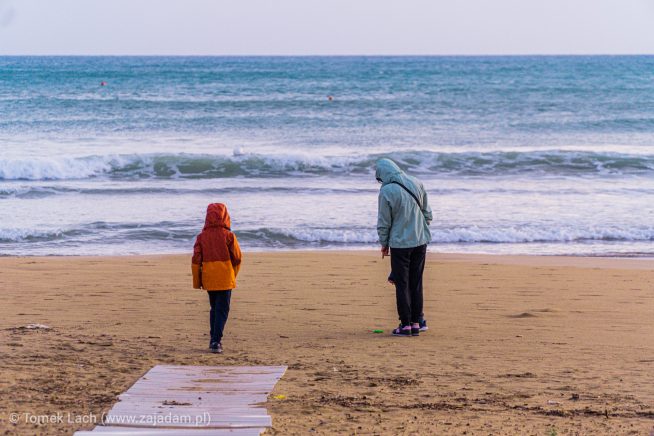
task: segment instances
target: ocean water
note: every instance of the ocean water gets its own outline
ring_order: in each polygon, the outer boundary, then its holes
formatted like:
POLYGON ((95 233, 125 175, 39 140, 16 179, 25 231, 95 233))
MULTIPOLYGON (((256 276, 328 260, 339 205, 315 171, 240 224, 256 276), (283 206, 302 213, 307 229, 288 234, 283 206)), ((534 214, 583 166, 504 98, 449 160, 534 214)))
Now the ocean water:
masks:
POLYGON ((249 250, 334 248, 355 249, 376 247, 376 214, 378 185, 374 177, 374 161, 388 156, 425 183, 434 213, 432 251, 531 254, 654 255, 654 57, 585 57, 0 57, 0 255, 57 255, 189 252, 203 221, 207 203, 226 202, 242 245, 249 250))

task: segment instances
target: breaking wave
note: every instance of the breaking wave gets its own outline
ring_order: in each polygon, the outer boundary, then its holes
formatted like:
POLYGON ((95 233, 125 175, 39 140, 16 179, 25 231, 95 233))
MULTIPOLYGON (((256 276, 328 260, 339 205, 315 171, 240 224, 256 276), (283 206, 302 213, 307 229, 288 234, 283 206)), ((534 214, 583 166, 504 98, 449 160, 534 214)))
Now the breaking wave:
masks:
MULTIPOLYGON (((473 226, 466 226, 432 229, 432 243, 438 244, 465 243, 539 243, 613 241, 654 241, 654 227, 624 228, 610 226, 591 228, 570 226, 561 228, 550 228, 535 225, 531 226, 484 228, 473 226)), ((0 229, 0 244, 49 242, 56 241, 86 242, 111 240, 115 243, 127 241, 187 241, 190 247, 195 236, 202 227, 200 222, 164 222, 150 224, 94 222, 74 228, 38 231, 31 229, 0 229)), ((371 245, 377 243, 377 234, 373 228, 327 228, 296 227, 292 228, 267 228, 237 229, 236 233, 244 246, 259 246, 277 248, 293 248, 310 245, 371 245)))
POLYGON ((272 177, 338 175, 360 175, 372 173, 377 159, 387 156, 395 160, 399 165, 415 174, 466 176, 501 176, 526 174, 552 176, 654 175, 654 155, 579 151, 548 150, 544 151, 526 151, 462 152, 450 153, 422 151, 344 156, 323 157, 308 155, 277 155, 255 154, 218 155, 200 154, 135 154, 75 157, 21 159, 0 159, 0 180, 57 180, 103 178, 116 179, 202 179, 240 177, 272 177))

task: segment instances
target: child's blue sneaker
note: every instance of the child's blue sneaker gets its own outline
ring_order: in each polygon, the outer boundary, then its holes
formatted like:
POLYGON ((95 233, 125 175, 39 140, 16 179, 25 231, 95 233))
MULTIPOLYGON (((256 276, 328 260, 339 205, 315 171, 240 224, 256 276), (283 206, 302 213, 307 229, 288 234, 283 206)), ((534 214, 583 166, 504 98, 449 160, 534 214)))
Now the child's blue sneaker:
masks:
POLYGON ((427 325, 426 319, 425 321, 424 319, 419 322, 420 326, 419 331, 422 332, 426 332, 429 328, 427 325))

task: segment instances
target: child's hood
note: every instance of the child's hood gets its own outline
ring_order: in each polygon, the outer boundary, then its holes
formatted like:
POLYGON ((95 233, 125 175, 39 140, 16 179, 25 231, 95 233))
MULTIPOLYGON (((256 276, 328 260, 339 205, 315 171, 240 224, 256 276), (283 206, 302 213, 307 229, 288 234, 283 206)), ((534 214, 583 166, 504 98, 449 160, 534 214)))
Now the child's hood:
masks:
POLYGON ((231 222, 230 217, 225 204, 219 203, 213 203, 208 205, 207 210, 204 228, 205 229, 213 227, 223 227, 229 230, 231 227, 231 222))

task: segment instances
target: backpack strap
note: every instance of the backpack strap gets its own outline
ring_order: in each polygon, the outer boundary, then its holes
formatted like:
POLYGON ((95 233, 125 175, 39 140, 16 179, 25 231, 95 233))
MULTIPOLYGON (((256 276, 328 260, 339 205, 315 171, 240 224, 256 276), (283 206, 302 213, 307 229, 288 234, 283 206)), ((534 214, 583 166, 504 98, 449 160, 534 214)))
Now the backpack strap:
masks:
POLYGON ((393 181, 389 183, 391 183, 399 185, 401 187, 407 192, 411 195, 418 205, 421 211, 422 211, 422 207, 421 203, 415 194, 411 191, 405 186, 403 184, 396 181, 393 181))

